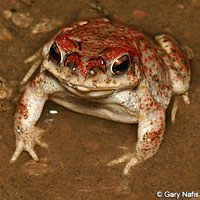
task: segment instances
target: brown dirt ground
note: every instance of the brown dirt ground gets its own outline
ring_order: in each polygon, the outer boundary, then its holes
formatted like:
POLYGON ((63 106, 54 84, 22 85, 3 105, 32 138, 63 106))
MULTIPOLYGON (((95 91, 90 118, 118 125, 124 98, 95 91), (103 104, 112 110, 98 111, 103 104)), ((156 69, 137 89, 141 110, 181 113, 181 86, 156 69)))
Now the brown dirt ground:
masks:
POLYGON ((60 0, 56 1, 50 0, 1 0, 0 9, 0 21, 10 32, 13 36, 13 41, 0 41, 0 75, 7 80, 7 84, 11 83, 14 95, 18 99, 10 102, 12 108, 0 113, 0 200, 66 200, 70 199, 105 200, 151 200, 156 199, 156 191, 163 191, 178 192, 189 191, 200 192, 200 139, 199 135, 200 125, 199 121, 200 111, 200 86, 200 52, 200 0, 156 0, 152 1, 138 0, 112 0, 108 1, 60 0), (170 122, 170 111, 167 112, 167 123, 165 136, 159 152, 152 158, 134 168, 129 177, 122 177, 123 164, 107 168, 106 163, 113 159, 122 155, 123 151, 117 147, 124 146, 130 148, 136 143, 137 125, 130 125, 117 123, 75 113, 68 110, 51 102, 46 103, 42 116, 37 125, 47 131, 43 137, 49 146, 48 150, 37 146, 36 151, 41 159, 41 163, 33 163, 28 153, 22 153, 17 162, 11 165, 9 161, 15 147, 15 137, 13 131, 13 116, 17 101, 21 94, 20 89, 20 81, 30 66, 23 63, 25 59, 34 53, 53 35, 63 26, 75 20, 87 19, 92 17, 107 17, 125 24, 141 28, 151 36, 165 32, 171 34, 183 44, 191 47, 195 54, 191 69, 192 73, 191 88, 189 94, 192 103, 188 106, 181 103, 177 115, 177 120, 173 126, 170 122), (14 12, 28 12, 33 18, 33 26, 44 17, 59 20, 63 23, 49 32, 34 35, 30 35, 30 28, 21 28, 15 25, 9 20, 5 19, 2 13, 5 9, 10 9, 14 12), (58 110, 58 115, 50 115, 49 110, 58 110), (44 123, 48 119, 54 119, 53 123, 44 123))

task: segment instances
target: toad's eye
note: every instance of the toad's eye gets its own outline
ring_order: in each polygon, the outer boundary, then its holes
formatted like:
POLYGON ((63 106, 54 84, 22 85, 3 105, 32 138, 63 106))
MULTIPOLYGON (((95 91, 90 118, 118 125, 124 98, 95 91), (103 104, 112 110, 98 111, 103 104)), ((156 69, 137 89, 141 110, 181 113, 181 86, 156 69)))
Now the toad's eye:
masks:
POLYGON ((49 57, 54 63, 59 64, 61 60, 61 54, 59 49, 56 43, 54 42, 51 47, 50 50, 49 57))
POLYGON ((128 55, 124 55, 122 56, 116 60, 115 61, 111 67, 111 72, 116 75, 120 75, 128 71, 130 62, 129 60, 129 56, 128 55))

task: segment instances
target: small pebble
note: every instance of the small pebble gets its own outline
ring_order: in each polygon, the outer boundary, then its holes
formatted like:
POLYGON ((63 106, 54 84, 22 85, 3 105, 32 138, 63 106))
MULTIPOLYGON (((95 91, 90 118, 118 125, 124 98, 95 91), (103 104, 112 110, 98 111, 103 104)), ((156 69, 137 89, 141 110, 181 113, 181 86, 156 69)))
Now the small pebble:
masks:
POLYGON ((46 119, 43 121, 47 124, 53 123, 54 121, 54 119, 46 119))
POLYGON ((1 41, 5 40, 3 41, 12 40, 13 38, 13 37, 9 31, 0 23, 0 41, 3 40, 1 41))
POLYGON ((11 19, 11 18, 13 14, 10 10, 7 10, 3 11, 3 14, 6 19, 11 19))
POLYGON ((132 11, 134 12, 132 13, 135 18, 141 19, 147 16, 147 15, 144 11, 140 10, 134 10, 136 11, 132 11))
POLYGON ((181 4, 178 4, 178 8, 183 9, 185 8, 185 6, 181 4))
POLYGON ((7 10, 3 11, 3 14, 6 19, 11 19, 12 22, 17 26, 22 27, 20 28, 25 28, 29 27, 33 20, 33 18, 31 18, 29 13, 23 13, 13 12, 10 10, 7 10))
POLYGON ((51 20, 47 18, 43 18, 40 23, 39 23, 32 27, 32 32, 31 30, 32 34, 35 34, 48 32, 52 30, 58 26, 61 25, 61 21, 57 20, 51 20))
POLYGON ((42 176, 48 173, 52 173, 54 170, 50 164, 49 163, 48 159, 46 158, 41 158, 39 162, 38 161, 30 160, 23 165, 22 168, 22 172, 28 175, 29 176, 42 176))
POLYGON ((7 95, 6 91, 0 91, 0 99, 4 99, 8 96, 7 95))
POLYGON ((22 28, 26 28, 29 27, 33 20, 32 18, 31 18, 29 13, 13 13, 12 17, 11 19, 14 24, 22 28))

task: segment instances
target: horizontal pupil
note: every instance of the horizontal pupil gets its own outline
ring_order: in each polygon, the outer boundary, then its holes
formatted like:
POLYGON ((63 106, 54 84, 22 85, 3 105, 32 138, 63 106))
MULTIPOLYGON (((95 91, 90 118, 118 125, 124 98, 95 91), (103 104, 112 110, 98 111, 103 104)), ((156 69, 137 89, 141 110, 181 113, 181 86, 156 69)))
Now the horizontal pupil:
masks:
POLYGON ((127 69, 127 68, 129 65, 129 60, 126 60, 124 61, 120 64, 115 67, 115 71, 118 72, 122 72, 127 69))

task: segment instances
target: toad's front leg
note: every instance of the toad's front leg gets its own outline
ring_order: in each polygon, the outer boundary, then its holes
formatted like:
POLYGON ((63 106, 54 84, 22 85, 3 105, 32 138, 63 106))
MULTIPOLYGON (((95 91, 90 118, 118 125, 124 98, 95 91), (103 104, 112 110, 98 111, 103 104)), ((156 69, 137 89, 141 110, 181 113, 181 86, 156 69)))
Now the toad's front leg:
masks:
POLYGON ((141 104, 141 110, 139 118, 138 133, 138 139, 135 152, 131 153, 128 153, 119 158, 108 163, 109 166, 128 161, 123 171, 123 174, 126 175, 129 173, 130 169, 139 163, 153 156, 158 150, 162 140, 164 134, 165 128, 165 110, 159 105, 157 105, 150 97, 150 101, 145 103, 146 104, 141 104), (147 104, 151 106, 146 107, 147 104))
POLYGON ((55 92, 64 90, 60 85, 57 80, 52 77, 48 72, 44 71, 41 73, 39 73, 35 79, 27 85, 26 89, 18 105, 14 121, 14 129, 16 136, 16 149, 10 161, 12 163, 18 158, 22 151, 28 151, 32 158, 37 161, 38 159, 37 155, 34 150, 34 145, 37 144, 41 145, 43 147, 47 147, 47 143, 41 142, 40 138, 43 131, 38 128, 34 126, 38 120, 42 112, 45 103, 49 95, 55 92))
POLYGON ((137 158, 141 161, 145 160, 153 156, 158 150, 162 141, 165 129, 165 110, 161 107, 158 105, 156 105, 156 110, 146 113, 145 117, 140 119, 138 127, 138 141, 136 145, 136 154, 137 158))

